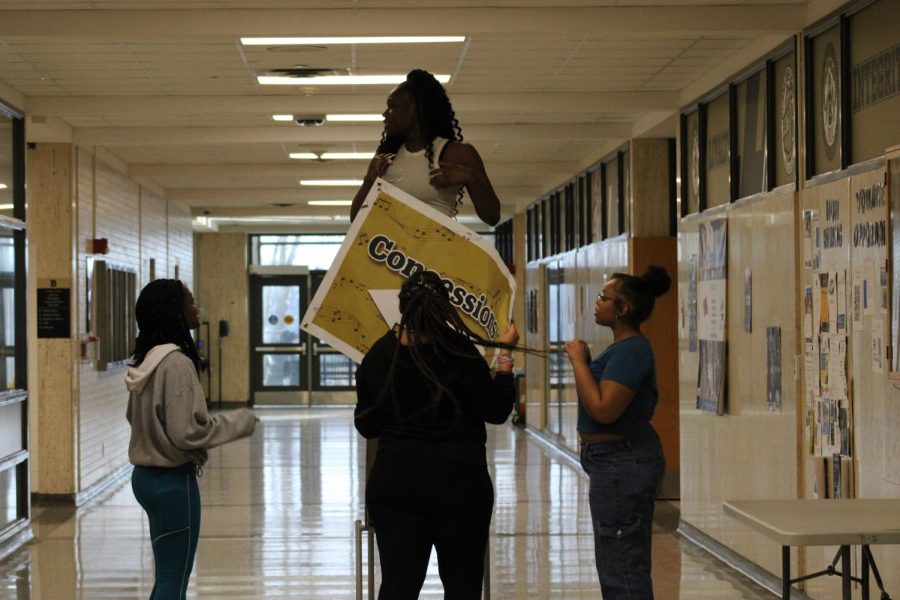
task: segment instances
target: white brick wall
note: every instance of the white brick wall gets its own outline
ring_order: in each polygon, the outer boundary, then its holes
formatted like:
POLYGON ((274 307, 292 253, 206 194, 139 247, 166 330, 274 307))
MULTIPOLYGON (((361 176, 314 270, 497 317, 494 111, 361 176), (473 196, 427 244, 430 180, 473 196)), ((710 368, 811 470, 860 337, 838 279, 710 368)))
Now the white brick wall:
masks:
MULTIPOLYGON (((174 277, 174 266, 178 264, 180 278, 190 287, 193 283, 193 244, 190 213, 187 207, 171 203, 152 191, 140 186, 114 167, 85 149, 78 149, 77 191, 78 213, 77 267, 79 285, 76 294, 77 312, 79 316, 78 336, 86 334, 85 272, 90 240, 95 237, 109 239, 109 254, 97 257, 132 268, 138 273, 138 291, 149 281, 149 258, 156 260, 156 277, 174 277)), ((79 471, 76 475, 78 492, 83 491, 98 483, 128 463, 127 450, 130 432, 125 417, 127 394, 123 382, 124 366, 112 366, 105 372, 97 372, 86 359, 78 365, 79 372, 77 449, 80 455, 79 471)))

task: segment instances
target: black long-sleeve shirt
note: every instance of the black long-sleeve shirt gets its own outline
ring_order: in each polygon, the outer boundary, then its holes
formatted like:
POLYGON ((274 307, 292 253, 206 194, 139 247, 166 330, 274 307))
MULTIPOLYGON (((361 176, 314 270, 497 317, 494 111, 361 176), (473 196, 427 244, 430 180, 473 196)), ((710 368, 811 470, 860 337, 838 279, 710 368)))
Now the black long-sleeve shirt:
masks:
POLYGON ((516 400, 512 374, 497 373, 494 377, 484 359, 472 345, 468 356, 440 356, 426 343, 420 347, 421 355, 449 392, 441 393, 436 402, 426 377, 414 364, 409 347, 399 343, 394 331, 389 331, 369 349, 356 373, 358 402, 355 412, 355 427, 366 438, 379 437, 379 452, 395 452, 472 465, 485 465, 486 422, 501 425, 508 417, 516 400), (397 359, 391 383, 387 382, 395 352, 397 359))

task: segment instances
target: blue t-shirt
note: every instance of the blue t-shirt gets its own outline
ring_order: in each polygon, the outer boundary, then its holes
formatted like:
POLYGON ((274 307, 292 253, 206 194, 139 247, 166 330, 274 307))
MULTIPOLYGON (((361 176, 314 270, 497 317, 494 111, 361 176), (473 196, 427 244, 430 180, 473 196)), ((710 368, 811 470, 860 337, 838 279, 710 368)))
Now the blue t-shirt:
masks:
POLYGON ((650 343, 645 337, 637 335, 612 344, 590 363, 590 369, 595 381, 610 380, 618 383, 634 391, 635 395, 617 421, 610 424, 601 424, 591 418, 579 402, 578 431, 586 433, 606 433, 619 434, 629 438, 640 437, 648 434, 653 430, 649 423, 658 401, 658 391, 656 379, 654 355, 650 343))

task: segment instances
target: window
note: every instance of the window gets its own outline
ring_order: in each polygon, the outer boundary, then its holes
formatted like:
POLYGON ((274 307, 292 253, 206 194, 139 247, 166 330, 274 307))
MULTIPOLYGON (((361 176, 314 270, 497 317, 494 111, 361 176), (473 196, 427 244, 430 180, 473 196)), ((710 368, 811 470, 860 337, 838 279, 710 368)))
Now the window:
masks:
POLYGON ((264 266, 306 266, 311 270, 327 270, 331 265, 339 250, 345 236, 341 235, 258 235, 251 238, 253 264, 264 266))
POLYGON ((30 513, 28 426, 27 370, 24 358, 26 354, 25 251, 25 146, 24 123, 22 115, 0 103, 0 337, 0 422, 0 428, 4 433, 0 440, 0 539, 9 540, 27 526, 30 513))
POLYGON ((564 218, 565 222, 564 233, 564 248, 566 251, 574 249, 577 246, 576 241, 576 213, 575 206, 574 183, 568 183, 564 189, 564 218))

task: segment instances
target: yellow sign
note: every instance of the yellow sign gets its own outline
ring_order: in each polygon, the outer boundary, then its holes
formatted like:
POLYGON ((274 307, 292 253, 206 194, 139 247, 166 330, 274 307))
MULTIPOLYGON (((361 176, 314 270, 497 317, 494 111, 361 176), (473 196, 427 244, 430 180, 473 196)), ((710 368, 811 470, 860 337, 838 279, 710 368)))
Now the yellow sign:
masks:
POLYGON ((379 178, 357 214, 338 253, 303 318, 301 328, 326 342, 358 363, 371 346, 400 319, 397 294, 404 280, 419 270, 430 270, 439 274, 450 293, 451 301, 471 330, 488 339, 495 339, 511 320, 515 281, 489 240, 379 178))

